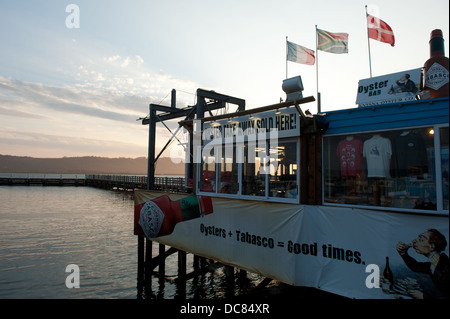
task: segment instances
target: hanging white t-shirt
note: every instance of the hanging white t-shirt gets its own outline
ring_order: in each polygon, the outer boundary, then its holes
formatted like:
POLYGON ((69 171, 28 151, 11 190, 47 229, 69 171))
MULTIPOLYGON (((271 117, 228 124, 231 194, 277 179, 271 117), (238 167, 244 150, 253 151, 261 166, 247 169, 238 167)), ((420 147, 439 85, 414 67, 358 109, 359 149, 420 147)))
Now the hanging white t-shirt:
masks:
POLYGON ((363 147, 363 155, 366 159, 367 163, 368 177, 383 177, 381 178, 389 177, 390 161, 392 153, 391 144, 390 140, 379 135, 374 135, 373 137, 365 141, 363 147))

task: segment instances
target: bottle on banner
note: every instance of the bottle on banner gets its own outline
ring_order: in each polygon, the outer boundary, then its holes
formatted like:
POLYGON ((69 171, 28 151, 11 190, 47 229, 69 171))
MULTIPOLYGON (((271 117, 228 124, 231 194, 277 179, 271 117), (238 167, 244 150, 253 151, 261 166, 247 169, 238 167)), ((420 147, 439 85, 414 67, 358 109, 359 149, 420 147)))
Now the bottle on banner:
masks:
POLYGON ((163 195, 136 206, 135 207, 135 214, 138 213, 139 219, 139 224, 147 238, 154 238, 162 236, 170 235, 173 231, 177 223, 196 218, 213 213, 212 201, 210 197, 193 195, 174 201, 170 199, 168 195, 163 195))
POLYGON ((385 292, 389 292, 390 288, 391 289, 394 282, 394 277, 389 265, 389 257, 386 257, 386 262, 385 267, 383 271, 383 276, 381 284, 382 284, 382 290, 385 292))

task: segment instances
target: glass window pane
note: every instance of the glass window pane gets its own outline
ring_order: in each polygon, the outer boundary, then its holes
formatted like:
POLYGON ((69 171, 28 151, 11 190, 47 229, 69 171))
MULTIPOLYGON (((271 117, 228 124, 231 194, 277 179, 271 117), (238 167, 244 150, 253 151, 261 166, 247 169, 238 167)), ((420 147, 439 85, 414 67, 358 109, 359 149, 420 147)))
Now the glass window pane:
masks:
POLYGON ((239 190, 238 177, 238 163, 236 159, 237 152, 235 148, 231 142, 231 145, 224 144, 222 148, 222 153, 220 165, 219 186, 219 193, 233 194, 237 194, 239 190))
POLYGON ((425 129, 405 130, 394 134, 393 138, 394 154, 393 158, 394 178, 391 193, 392 191, 393 207, 436 210, 436 187, 434 136, 434 130, 431 128, 423 128, 425 129))
POLYGON ((275 158, 275 159, 270 167, 269 188, 269 197, 298 198, 297 175, 298 173, 297 160, 297 144, 295 141, 283 142, 278 141, 275 145, 271 145, 270 150, 270 155, 275 158))
POLYGON ((443 200, 443 209, 448 210, 449 208, 449 128, 440 128, 440 134, 441 156, 442 182, 443 200))
POLYGON ((251 142, 246 142, 244 146, 244 160, 242 172, 242 195, 261 196, 265 196, 265 157, 266 147, 258 145, 256 148, 256 140, 251 142))
POLYGON ((380 206, 400 208, 434 210, 436 209, 436 187, 434 144, 433 128, 403 130, 366 134, 354 134, 347 136, 336 136, 324 138, 324 202, 370 206, 380 206))
POLYGON ((210 143, 203 148, 202 153, 201 173, 200 184, 200 190, 204 192, 216 192, 216 162, 215 157, 216 149, 215 147, 211 147, 212 143, 210 143))

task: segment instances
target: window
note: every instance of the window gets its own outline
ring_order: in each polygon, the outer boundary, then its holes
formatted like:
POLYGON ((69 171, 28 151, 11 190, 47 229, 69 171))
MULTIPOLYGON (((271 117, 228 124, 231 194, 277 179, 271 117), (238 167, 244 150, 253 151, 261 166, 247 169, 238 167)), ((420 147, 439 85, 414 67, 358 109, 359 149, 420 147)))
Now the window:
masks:
POLYGON ((274 197, 294 198, 298 198, 297 175, 298 166, 297 159, 297 141, 289 141, 287 142, 280 142, 270 146, 270 153, 276 153, 276 165, 272 165, 270 170, 269 185, 269 196, 274 197))
POLYGON ((429 127, 416 129, 406 129, 393 131, 333 136, 324 137, 323 153, 324 179, 323 191, 325 203, 384 207, 419 210, 437 210, 438 196, 443 197, 443 208, 448 210, 448 127, 440 130, 442 173, 443 183, 442 194, 436 194, 436 164, 434 138, 435 128, 429 127))
POLYGON ((201 171, 200 186, 200 190, 204 192, 216 192, 216 156, 219 150, 219 147, 215 146, 213 142, 210 142, 207 146, 203 148, 201 160, 201 171))
POLYGON ((445 127, 440 129, 440 138, 441 160, 442 182, 442 188, 443 206, 444 210, 449 210, 449 128, 445 127))
POLYGON ((195 136, 201 136, 201 161, 197 167, 197 188, 199 192, 209 196, 248 199, 295 203, 299 203, 299 144, 300 128, 298 111, 294 108, 285 108, 281 110, 274 110, 242 116, 231 119, 204 122, 201 133, 195 136))
POLYGON ((250 199, 267 200, 298 203, 299 194, 298 179, 299 169, 298 143, 297 139, 276 141, 248 139, 241 143, 232 142, 214 146, 214 142, 205 143, 202 152, 202 160, 199 166, 199 191, 220 196, 250 199))
POLYGON ((265 168, 266 162, 266 147, 259 145, 256 148, 256 142, 250 141, 245 143, 244 148, 244 155, 242 175, 242 195, 259 196, 265 196, 266 172, 265 168))
POLYGON ((222 154, 220 164, 219 187, 218 192, 226 194, 237 194, 239 190, 238 175, 238 168, 237 153, 231 142, 231 145, 225 144, 222 147, 222 154))

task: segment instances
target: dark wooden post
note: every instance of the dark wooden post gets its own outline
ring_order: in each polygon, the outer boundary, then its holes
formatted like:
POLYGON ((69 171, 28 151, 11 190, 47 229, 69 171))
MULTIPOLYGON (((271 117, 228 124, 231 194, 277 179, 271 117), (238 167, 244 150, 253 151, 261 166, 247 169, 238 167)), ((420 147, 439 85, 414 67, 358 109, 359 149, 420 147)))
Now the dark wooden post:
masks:
MULTIPOLYGON (((159 263, 159 271, 160 275, 164 276, 165 274, 165 258, 160 258, 159 263)), ((163 244, 159 244, 159 256, 164 256, 165 250, 165 245, 163 244)))
POLYGON ((178 268, 177 289, 177 298, 180 299, 185 299, 186 297, 186 252, 179 249, 178 254, 178 268))
POLYGON ((224 268, 225 275, 226 281, 226 287, 225 292, 226 298, 230 298, 234 297, 234 267, 226 265, 224 268))
MULTIPOLYGON (((160 284, 164 284, 165 272, 165 258, 160 258, 159 261, 159 272, 160 284)), ((164 256, 165 250, 165 245, 161 244, 159 244, 159 256, 164 256)))
POLYGON ((193 258, 193 266, 194 272, 198 272, 200 269, 200 257, 198 255, 194 255, 193 258))
POLYGON ((137 264, 138 262, 137 283, 137 298, 140 299, 142 298, 143 287, 144 277, 144 237, 142 236, 138 236, 138 256, 137 264))
POLYGON ((155 183, 154 179, 155 169, 155 156, 156 134, 156 112, 152 104, 150 104, 149 109, 149 134, 148 157, 148 168, 147 170, 148 174, 147 189, 150 190, 154 189, 155 183))
POLYGON ((153 270, 151 266, 152 258, 152 241, 148 239, 146 239, 145 254, 145 264, 144 268, 145 274, 144 273, 145 283, 145 293, 146 299, 150 297, 152 293, 152 274, 153 270))
POLYGON ((244 282, 247 280, 247 271, 243 269, 240 269, 239 274, 239 281, 244 282))

